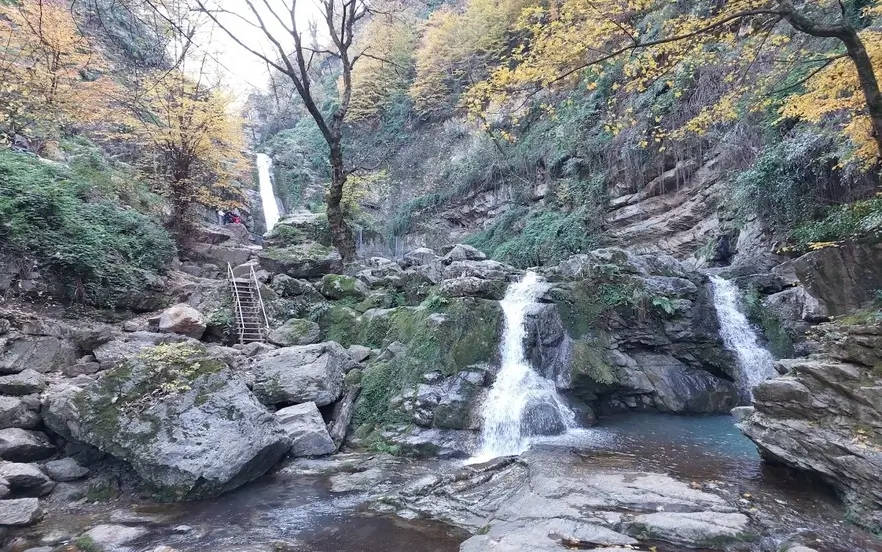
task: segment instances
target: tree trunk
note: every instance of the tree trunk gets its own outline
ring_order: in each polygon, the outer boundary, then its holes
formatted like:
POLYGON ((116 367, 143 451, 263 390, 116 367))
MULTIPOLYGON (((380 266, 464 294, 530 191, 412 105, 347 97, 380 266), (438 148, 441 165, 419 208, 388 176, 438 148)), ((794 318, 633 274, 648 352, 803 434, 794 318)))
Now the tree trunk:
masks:
POLYGON ((354 239, 341 207, 344 186, 347 180, 347 176, 344 168, 342 148, 339 139, 330 144, 330 160, 332 172, 332 180, 326 195, 327 215, 334 245, 345 262, 353 261, 356 255, 354 239))
POLYGON ((858 75, 860 86, 863 93, 872 127, 872 133, 877 146, 880 161, 882 161, 882 93, 870 58, 857 32, 853 32, 850 36, 843 37, 842 40, 846 47, 848 55, 855 65, 858 75))
POLYGON ((824 24, 813 21, 796 9, 792 0, 778 0, 780 15, 784 17, 792 27, 797 30, 816 37, 836 38, 841 41, 846 48, 847 54, 854 64, 858 74, 859 82, 864 97, 872 127, 872 133, 878 150, 880 161, 882 161, 882 93, 870 58, 857 30, 846 21, 834 24, 824 24))

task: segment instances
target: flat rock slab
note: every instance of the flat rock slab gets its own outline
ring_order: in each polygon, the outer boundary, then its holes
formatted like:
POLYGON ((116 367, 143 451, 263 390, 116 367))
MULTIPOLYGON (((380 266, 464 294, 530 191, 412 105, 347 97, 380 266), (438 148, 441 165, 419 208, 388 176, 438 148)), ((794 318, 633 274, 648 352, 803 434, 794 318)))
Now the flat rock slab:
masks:
POLYGON ((595 546, 623 545, 637 545, 638 540, 598 525, 567 519, 552 518, 538 521, 523 521, 497 524, 493 526, 487 534, 470 538, 461 545, 460 552, 485 552, 489 550, 496 552, 557 552, 569 549, 589 549, 595 546))
POLYGON ((727 545, 738 542, 754 540, 755 536, 749 532, 749 519, 742 513, 696 512, 685 513, 665 512, 658 512, 638 516, 623 525, 623 529, 626 533, 644 540, 658 540, 695 548, 722 549, 727 545))
POLYGON ((96 549, 106 552, 126 552, 131 549, 127 545, 131 544, 137 539, 147 534, 148 530, 141 527, 134 527, 119 525, 102 524, 95 527, 83 534, 80 538, 85 540, 86 537, 95 545, 96 549))
POLYGON ((19 499, 0 500, 0 526, 23 526, 30 525, 36 522, 41 518, 43 513, 40 507, 38 499, 34 498, 21 498, 19 499))
POLYGON ((43 433, 16 428, 0 429, 0 459, 15 462, 29 462, 42 460, 49 457, 55 453, 55 447, 43 433))

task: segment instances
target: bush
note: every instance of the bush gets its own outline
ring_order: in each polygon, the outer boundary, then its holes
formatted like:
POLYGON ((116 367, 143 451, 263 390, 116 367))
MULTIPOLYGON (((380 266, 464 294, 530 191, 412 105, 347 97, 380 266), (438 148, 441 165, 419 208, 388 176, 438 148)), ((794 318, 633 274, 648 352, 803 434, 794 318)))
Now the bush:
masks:
POLYGON ((485 252, 492 258, 509 263, 520 268, 553 264, 567 258, 572 255, 589 251, 597 246, 597 233, 593 227, 590 212, 586 206, 570 212, 546 211, 529 212, 525 207, 517 207, 505 214, 490 228, 469 238, 466 242, 485 252))
POLYGON ((865 238, 876 239, 882 238, 882 193, 871 199, 834 207, 828 210, 827 215, 821 220, 804 223, 799 226, 791 233, 798 249, 803 250, 809 249, 812 244, 838 241, 845 239, 861 239, 865 238))
POLYGON ((42 267, 55 273, 64 283, 66 298, 100 306, 111 306, 122 294, 142 289, 145 284, 144 270, 150 273, 161 272, 175 254, 174 244, 165 230, 152 219, 104 200, 90 201, 86 199, 92 191, 90 183, 78 179, 65 169, 47 164, 35 157, 0 151, 0 246, 8 253, 35 257, 42 267))

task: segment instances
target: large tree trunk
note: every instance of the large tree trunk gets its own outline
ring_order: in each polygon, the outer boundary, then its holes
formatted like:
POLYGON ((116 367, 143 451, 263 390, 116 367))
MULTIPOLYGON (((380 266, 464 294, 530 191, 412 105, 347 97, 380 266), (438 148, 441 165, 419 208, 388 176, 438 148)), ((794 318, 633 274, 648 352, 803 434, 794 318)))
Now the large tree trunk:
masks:
POLYGON ((871 121, 873 136, 876 143, 880 159, 882 162, 882 93, 870 58, 857 30, 846 21, 833 24, 826 24, 813 21, 795 8, 792 0, 778 0, 779 12, 788 22, 795 29, 810 35, 820 37, 835 38, 841 41, 846 48, 847 54, 854 64, 858 74, 859 82, 866 103, 868 115, 871 121))
POLYGON ((354 239, 341 207, 341 202, 344 188, 347 178, 344 168, 342 148, 338 139, 330 145, 330 160, 332 171, 332 180, 326 195, 327 215, 334 245, 345 262, 355 259, 356 253, 354 239))
POLYGON ((858 75, 861 88, 866 102, 868 113, 872 126, 872 132, 878 149, 880 161, 882 158, 882 93, 870 58, 863 43, 858 34, 854 32, 852 36, 843 37, 842 40, 846 47, 848 55, 855 65, 858 75))

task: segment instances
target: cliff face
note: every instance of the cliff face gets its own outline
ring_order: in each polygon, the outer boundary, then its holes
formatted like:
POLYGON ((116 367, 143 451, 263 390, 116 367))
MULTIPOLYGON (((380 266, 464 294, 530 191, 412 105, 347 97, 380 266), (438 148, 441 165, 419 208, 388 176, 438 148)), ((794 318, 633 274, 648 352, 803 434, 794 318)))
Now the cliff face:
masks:
POLYGON ((882 487, 878 475, 882 469, 882 323, 877 317, 874 322, 851 325, 833 323, 820 326, 817 331, 824 346, 824 353, 810 358, 783 360, 777 366, 783 376, 765 382, 756 388, 754 406, 739 425, 742 431, 755 442, 766 459, 795 467, 817 476, 835 487, 850 507, 854 520, 875 530, 882 528, 882 487))

